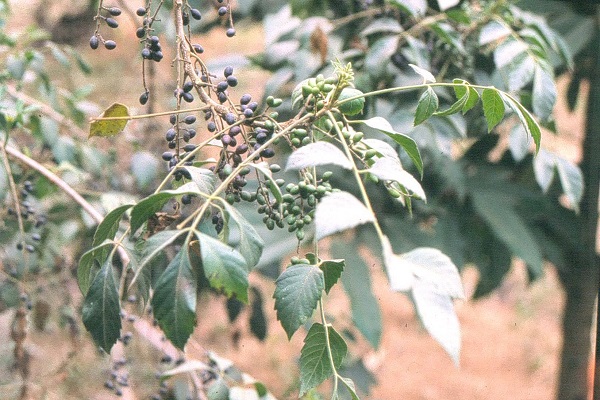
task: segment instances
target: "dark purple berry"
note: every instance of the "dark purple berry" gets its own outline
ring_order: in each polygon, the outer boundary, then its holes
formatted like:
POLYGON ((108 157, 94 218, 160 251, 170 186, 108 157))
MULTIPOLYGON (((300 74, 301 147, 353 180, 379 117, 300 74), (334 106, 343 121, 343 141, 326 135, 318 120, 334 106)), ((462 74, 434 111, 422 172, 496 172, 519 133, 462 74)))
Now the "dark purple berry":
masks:
POLYGON ((221 139, 221 143, 222 142, 224 146, 228 146, 231 142, 233 138, 229 135, 228 134, 224 134, 221 139))
POLYGON ((235 147, 237 144, 237 140, 233 137, 231 137, 231 140, 229 144, 231 147, 235 147))
POLYGON ((19 250, 19 251, 23 249, 23 244, 20 242, 19 241, 16 245, 17 250, 19 250))
POLYGON ((231 38, 231 37, 235 36, 236 32, 237 31, 233 28, 228 28, 226 32, 226 36, 231 38))
POLYGON ((224 81, 222 81, 218 83, 216 89, 219 92, 224 92, 229 87, 228 82, 224 81))
POLYGON ((175 129, 171 128, 166 132, 165 137, 166 141, 168 141, 169 142, 174 140, 176 136, 176 133, 175 129))
POLYGON ((190 103, 194 101, 194 98, 192 93, 190 92, 183 92, 181 96, 185 102, 190 103))
POLYGON ((152 52, 152 60, 157 61, 155 62, 160 62, 163 58, 163 53, 160 51, 154 51, 156 52, 152 52))
POLYGON ((215 132, 217 128, 216 124, 212 121, 207 123, 207 128, 209 131, 210 132, 215 132))
POLYGON ((174 141, 172 141, 168 143, 168 148, 171 149, 175 149, 176 147, 176 142, 174 141))
POLYGON ((34 233, 31 235, 31 239, 35 241, 40 241, 41 239, 41 235, 38 233, 34 233))
POLYGON ((242 154, 246 153, 248 149, 248 145, 246 143, 242 143, 237 147, 235 152, 238 154, 242 154))
POLYGON ((142 48, 141 54, 142 58, 146 59, 150 59, 152 57, 152 53, 149 48, 144 48, 143 50, 142 48))
POLYGON ((193 129, 190 129, 186 132, 188 133, 190 138, 194 138, 195 137, 197 132, 193 129))
POLYGON ((112 28, 116 28, 118 27, 118 23, 115 19, 108 17, 110 18, 106 18, 106 20, 105 20, 108 26, 112 28))
POLYGON ((190 152, 194 150, 197 146, 194 144, 186 144, 183 148, 184 151, 186 152, 190 152))
POLYGON ((145 105, 147 102, 149 98, 149 92, 145 91, 147 92, 142 93, 139 98, 139 101, 141 105, 145 105))
POLYGON ((196 122, 196 117, 193 115, 189 115, 185 117, 183 122, 189 125, 190 124, 192 124, 196 122))
POLYGON ((217 95, 219 102, 222 104, 226 102, 228 98, 226 94, 227 93, 222 92, 218 92, 217 95))
POLYGON ((152 44, 157 45, 159 43, 159 39, 158 36, 152 35, 154 36, 149 37, 149 43, 152 44))
POLYGON ((274 150, 271 148, 266 148, 261 151, 260 155, 265 158, 270 158, 274 156, 275 154, 274 150))
POLYGON ((229 130, 229 134, 232 136, 235 136, 242 132, 240 126, 237 126, 237 125, 233 127, 229 130))
POLYGON ((244 111, 244 115, 246 118, 250 118, 254 116, 254 113, 252 109, 248 108, 245 110, 244 111))
POLYGON ((112 16, 119 16, 121 13, 121 9, 120 9, 116 7, 111 7, 113 8, 109 8, 108 11, 112 16))
POLYGON ((142 7, 141 7, 136 10, 136 14, 141 17, 142 16, 146 15, 146 9, 142 7))
POLYGON ((178 161, 177 157, 172 157, 168 162, 169 167, 173 167, 177 165, 178 161))
POLYGON ((136 30, 136 37, 140 39, 144 37, 146 33, 145 29, 142 27, 141 27, 136 30))
POLYGON ((171 116, 170 114, 169 121, 171 125, 175 125, 175 124, 177 121, 177 116, 174 114, 172 114, 171 116))
POLYGON ((186 81, 183 86, 184 93, 185 92, 190 92, 192 90, 194 86, 192 82, 190 81, 186 81))
POLYGON ((235 123, 236 119, 236 118, 235 114, 234 114, 230 112, 230 113, 225 114, 224 119, 229 125, 235 123))
POLYGON ((256 102, 252 102, 248 104, 248 108, 252 110, 252 111, 256 111, 258 107, 258 103, 256 102))
POLYGON ((96 37, 95 35, 91 37, 89 41, 90 47, 95 50, 96 49, 97 49, 99 45, 99 41, 97 35, 96 37))
POLYGON ((195 44, 192 46, 195 52, 199 54, 203 53, 204 51, 203 47, 199 44, 195 44))
POLYGON ((227 82, 229 86, 233 87, 237 86, 238 82, 237 78, 234 76, 232 75, 227 77, 227 82))
POLYGON ((192 200, 192 196, 189 194, 184 194, 181 199, 182 204, 187 205, 189 205, 190 204, 192 200))
POLYGON ((113 390, 114 388, 114 384, 111 380, 107 380, 104 384, 105 388, 110 389, 108 390, 113 390))
POLYGON ((256 138, 257 143, 260 144, 264 144, 266 141, 268 137, 266 132, 262 132, 257 133, 256 138))
POLYGON ((33 245, 29 244, 25 246, 25 250, 30 253, 33 253, 35 251, 35 247, 33 245))
POLYGON ((227 7, 223 6, 219 8, 218 11, 219 16, 223 16, 226 15, 228 10, 227 7))
POLYGON ((171 152, 164 152, 162 155, 162 159, 166 161, 170 161, 172 158, 173 160, 174 154, 171 152))
POLYGON ((234 70, 232 66, 226 66, 224 70, 224 75, 226 78, 232 75, 234 70))
POLYGON ((112 40, 106 40, 104 43, 105 48, 109 50, 112 50, 116 48, 117 46, 116 42, 112 40))
POLYGON ((196 20, 201 20, 201 13, 198 9, 192 8, 190 11, 191 16, 196 20))
POLYGON ((251 100, 251 95, 249 94, 244 94, 240 99, 240 104, 243 105, 247 105, 251 100))
POLYGON ((187 144, 191 138, 189 132, 190 131, 184 131, 183 134, 183 139, 187 144))

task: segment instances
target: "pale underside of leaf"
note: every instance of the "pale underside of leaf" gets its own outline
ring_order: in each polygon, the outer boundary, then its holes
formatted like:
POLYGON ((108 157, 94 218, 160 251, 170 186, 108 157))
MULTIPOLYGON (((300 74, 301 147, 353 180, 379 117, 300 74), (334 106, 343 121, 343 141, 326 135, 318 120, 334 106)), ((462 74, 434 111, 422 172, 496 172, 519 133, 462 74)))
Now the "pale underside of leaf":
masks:
POLYGON ((359 225, 374 221, 373 213, 361 202, 355 197, 349 193, 340 191, 341 192, 333 192, 324 197, 317 206, 315 215, 316 235, 317 241, 327 236, 353 228, 359 225))

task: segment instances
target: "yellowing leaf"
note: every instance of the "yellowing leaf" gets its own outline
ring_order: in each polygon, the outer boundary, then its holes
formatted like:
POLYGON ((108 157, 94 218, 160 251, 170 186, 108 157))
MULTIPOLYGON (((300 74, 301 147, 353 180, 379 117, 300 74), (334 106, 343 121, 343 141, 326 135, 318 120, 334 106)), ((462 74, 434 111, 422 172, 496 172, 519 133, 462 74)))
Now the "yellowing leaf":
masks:
POLYGON ((109 137, 114 136, 123 131, 129 119, 104 119, 102 118, 129 117, 129 111, 127 106, 119 103, 115 103, 108 108, 107 108, 101 116, 94 120, 90 125, 90 131, 89 138, 96 136, 105 137, 109 137))

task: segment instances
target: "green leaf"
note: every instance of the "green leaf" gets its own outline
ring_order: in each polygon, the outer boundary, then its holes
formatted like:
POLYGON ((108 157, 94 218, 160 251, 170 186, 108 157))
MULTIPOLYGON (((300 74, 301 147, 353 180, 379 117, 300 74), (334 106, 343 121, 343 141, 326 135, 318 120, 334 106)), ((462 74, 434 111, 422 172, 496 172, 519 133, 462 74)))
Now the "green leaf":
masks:
POLYGON ((149 263, 168 246, 174 242, 177 238, 186 231, 174 230, 165 230, 154 234, 144 242, 144 246, 142 250, 141 259, 134 269, 134 275, 129 285, 130 289, 134 285, 149 263))
MULTIPOLYGON (((126 125, 127 125, 128 119, 109 120, 96 119, 91 124, 89 138, 96 136, 105 137, 110 137, 122 132, 126 125)), ((117 103, 115 103, 108 108, 107 108, 99 118, 129 117, 129 111, 127 106, 117 103)))
POLYGON ((392 139, 401 146, 407 153, 417 168, 422 178, 423 174, 423 162, 418 148, 415 141, 409 136, 396 132, 388 121, 381 117, 375 117, 368 120, 361 121, 366 125, 383 133, 392 139))
POLYGON ((502 93, 502 97, 506 103, 517 116, 521 122, 525 130, 533 139, 535 143, 536 147, 536 153, 539 151, 541 139, 541 130, 539 125, 532 116, 527 109, 507 94, 502 93))
POLYGON ((238 210, 227 203, 223 203, 231 221, 237 226, 239 233, 239 241, 235 247, 245 259, 247 264, 247 270, 250 271, 258 262, 262 254, 264 242, 258 233, 252 225, 238 210))
POLYGON ((315 309, 325 287, 323 273, 318 267, 312 265, 300 264, 289 266, 276 280, 276 288, 274 294, 275 304, 275 308, 277 312, 277 318, 286 332, 289 340, 297 329, 309 319, 315 309))
POLYGON ((433 83, 437 81, 436 80, 432 73, 424 69, 413 64, 409 64, 410 67, 419 75, 424 78, 424 82, 429 82, 433 83))
POLYGON ((154 315, 165 335, 178 349, 183 350, 186 343, 195 328, 196 322, 197 278, 195 269, 191 265, 189 254, 188 244, 185 243, 169 264, 156 283, 155 288, 151 302, 154 315))
POLYGON ((195 233, 199 241, 200 252, 205 275, 212 287, 218 290, 222 290, 228 297, 234 296, 244 303, 248 303, 248 270, 246 266, 246 261, 241 254, 233 248, 203 233, 196 231, 195 233))
POLYGON ((347 345, 341 336, 330 326, 327 327, 327 334, 323 325, 315 322, 311 327, 304 341, 304 345, 301 351, 300 364, 300 396, 304 395, 308 390, 316 387, 326 379, 333 375, 334 371, 329 359, 328 348, 330 348, 333 360, 333 367, 337 370, 341 365, 347 353, 347 345), (327 335, 329 336, 329 347, 327 341, 327 335))
POLYGON ((213 172, 208 169, 204 168, 200 168, 192 166, 186 166, 185 168, 190 174, 192 178, 191 180, 196 184, 200 192, 208 195, 212 193, 215 189, 217 181, 217 176, 213 172))
POLYGON ((464 114, 473 108, 478 102, 480 97, 478 92, 465 81, 463 80, 455 79, 453 83, 462 83, 464 86, 454 86, 455 95, 458 99, 464 97, 468 93, 468 99, 464 105, 462 109, 462 113, 464 114))
POLYGON ((508 86, 509 90, 514 92, 520 90, 531 82, 534 77, 534 74, 536 63, 535 59, 531 56, 527 54, 519 57, 508 65, 505 69, 508 74, 508 86))
POLYGON ((360 400, 356 392, 356 389, 353 381, 349 378, 340 377, 340 381, 341 381, 348 391, 351 397, 351 400, 360 400))
POLYGON ((120 221, 123 215, 129 208, 133 207, 133 204, 128 204, 120 206, 114 209, 104 217, 103 221, 97 227, 95 232, 92 246, 97 246, 105 240, 113 240, 116 233, 118 229, 120 221))
POLYGON ((517 57, 523 53, 528 50, 527 44, 523 41, 519 40, 519 41, 513 38, 509 38, 499 45, 494 51, 494 62, 497 69, 501 69, 506 66, 513 62, 517 57))
POLYGON ((483 107, 484 111, 484 115, 487 121, 488 129, 488 133, 502 120, 504 116, 505 108, 504 102, 502 98, 496 89, 487 88, 483 90, 482 97, 483 107))
POLYGON ((189 182, 174 190, 165 190, 147 197, 134 206, 131 212, 130 219, 131 217, 130 224, 131 235, 132 237, 143 224, 145 222, 157 212, 161 210, 166 203, 173 198, 185 194, 201 194, 195 182, 189 182))
POLYGON ((363 224, 374 221, 373 213, 361 202, 349 193, 341 191, 329 193, 317 205, 315 214, 316 238, 319 240, 325 237, 357 226, 363 224))
POLYGON ((381 311, 377 300, 372 291, 371 278, 371 274, 368 266, 359 253, 359 241, 355 239, 349 242, 333 241, 330 250, 332 255, 344 255, 347 267, 341 277, 341 279, 344 289, 348 296, 352 315, 352 320, 357 329, 365 338, 369 342, 373 348, 377 349, 380 344, 382 333, 382 324, 381 311))
POLYGON ((337 102, 337 106, 340 112, 346 115, 351 116, 361 113, 363 109, 365 102, 365 97, 359 97, 349 101, 345 101, 350 98, 364 95, 361 91, 356 89, 347 87, 343 89, 338 98, 337 102))
POLYGON ((401 164, 397 160, 389 158, 378 158, 369 170, 370 173, 385 181, 393 181, 398 183, 403 186, 406 190, 422 200, 426 201, 426 195, 420 183, 409 173, 402 168, 401 164))
POLYGON ((96 344, 108 353, 120 336, 121 324, 119 297, 111 259, 108 258, 94 279, 84 299, 82 310, 82 319, 86 328, 91 334, 96 344))
POLYGON ((542 274, 543 261, 541 251, 533 235, 523 220, 516 212, 510 204, 510 199, 496 191, 490 191, 480 189, 471 191, 471 197, 475 208, 479 215, 486 221, 488 225, 498 238, 503 241, 514 254, 522 259, 526 262, 530 271, 533 276, 538 276, 542 274))
POLYGON ((440 111, 434 113, 435 116, 446 116, 451 115, 457 113, 463 109, 467 103, 469 99, 469 91, 465 90, 463 95, 459 98, 458 98, 456 102, 451 105, 448 109, 440 111))
POLYGON ((109 252, 103 249, 110 246, 113 248, 116 244, 110 241, 106 241, 94 247, 83 254, 80 259, 77 271, 77 278, 79 287, 83 295, 87 295, 89 289, 91 284, 98 272, 99 265, 104 263, 104 259, 109 252), (103 258, 98 257, 100 254, 104 254, 103 258))
POLYGON ((285 166, 286 171, 295 170, 299 170, 311 167, 326 165, 335 165, 348 170, 352 169, 352 163, 341 150, 331 143, 320 141, 318 142, 310 143, 295 150, 289 157, 285 166))
POLYGON ((479 37, 479 43, 481 46, 500 40, 504 39, 512 33, 510 29, 506 26, 495 20, 493 20, 486 25, 482 28, 479 37))
POLYGON ((459 363, 460 358, 461 338, 460 327, 451 296, 440 294, 434 291, 428 285, 416 285, 411 292, 411 297, 415 305, 417 314, 423 325, 429 333, 446 351, 457 366, 459 363))
POLYGON ((325 291, 328 295, 332 287, 336 284, 342 273, 344 269, 345 263, 344 259, 338 259, 336 260, 328 260, 322 261, 319 267, 322 271, 324 276, 325 287, 325 291))
POLYGON ((532 105, 533 110, 536 115, 543 120, 548 119, 553 110, 557 95, 556 88, 552 74, 539 64, 536 64, 533 82, 532 105))
POLYGON ((439 101, 437 95, 431 87, 428 87, 424 93, 420 97, 415 114, 414 125, 416 126, 420 124, 432 116, 439 106, 439 101))

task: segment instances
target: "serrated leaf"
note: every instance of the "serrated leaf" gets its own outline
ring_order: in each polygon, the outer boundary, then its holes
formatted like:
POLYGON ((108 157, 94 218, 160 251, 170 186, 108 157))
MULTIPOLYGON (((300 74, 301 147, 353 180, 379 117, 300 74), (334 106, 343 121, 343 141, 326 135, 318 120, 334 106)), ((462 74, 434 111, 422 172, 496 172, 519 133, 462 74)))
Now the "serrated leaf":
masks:
POLYGON ((480 32, 479 39, 479 44, 483 46, 489 43, 497 41, 505 38, 511 34, 511 30, 506 26, 497 21, 493 20, 483 27, 480 32))
POLYGON ((415 141, 410 137, 395 131, 389 122, 385 119, 381 117, 375 117, 368 120, 362 121, 364 124, 385 134, 399 144, 406 151, 421 175, 421 178, 423 175, 423 162, 419 150, 415 141))
POLYGON ((323 273, 317 266, 302 264, 298 264, 289 267, 280 275, 276 281, 276 288, 273 296, 275 300, 275 308, 277 312, 277 318, 286 332, 289 340, 297 329, 309 319, 315 309, 325 287, 323 273))
MULTIPOLYGON (((96 136, 105 137, 110 137, 122 132, 126 125, 127 125, 128 119, 109 120, 95 119, 90 125, 90 131, 89 138, 96 136)), ((127 106, 117 103, 115 103, 108 107, 99 118, 129 117, 129 111, 127 106)))
POLYGON ((543 120, 548 119, 553 110, 557 95, 556 88, 553 77, 550 73, 539 64, 536 64, 533 82, 532 105, 533 110, 536 115, 543 120))
POLYGON ((195 233, 199 241, 201 257, 205 275, 212 287, 218 290, 222 290, 228 297, 234 296, 244 303, 248 303, 248 271, 246 265, 246 261, 238 251, 214 238, 197 231, 195 233))
POLYGON ((496 89, 491 89, 487 88, 483 89, 482 98, 484 113, 487 123, 489 132, 502 120, 504 116, 505 108, 504 102, 502 98, 496 89))
POLYGON ((398 183, 403 186, 406 190, 422 200, 426 201, 426 195, 420 183, 409 173, 403 169, 400 163, 396 160, 388 158, 378 158, 369 170, 370 173, 385 181, 393 181, 398 183))
POLYGON ((417 314, 423 325, 429 333, 446 351, 450 356, 457 366, 460 360, 461 337, 460 326, 454 307, 453 302, 450 296, 437 293, 426 285, 416 285, 411 292, 411 296, 415 306, 417 314))
POLYGON ((348 170, 352 169, 352 163, 341 150, 331 143, 319 141, 319 142, 310 143, 295 150, 289 157, 286 164, 286 171, 295 170, 299 170, 311 167, 326 165, 335 165, 348 170))
POLYGON ((435 112, 434 115, 439 116, 448 116, 456 113, 462 110, 466 104, 469 98, 469 92, 465 89, 463 96, 457 99, 457 101, 451 105, 448 109, 440 111, 435 112))
POLYGON ((131 211, 130 219, 130 235, 133 236, 142 225, 152 216, 163 208, 167 201, 177 196, 185 194, 192 194, 199 195, 200 192, 195 182, 189 182, 174 190, 165 190, 147 197, 136 204, 131 211))
POLYGON ((373 213, 361 202, 349 193, 341 191, 329 193, 317 205, 315 214, 316 238, 319 240, 325 237, 357 226, 363 224, 374 221, 373 213))
POLYGON ((325 287, 325 291, 328 295, 332 287, 336 284, 342 273, 344 269, 345 262, 342 258, 337 260, 328 260, 322 261, 319 267, 322 271, 324 276, 325 287))
POLYGON ((239 241, 235 247, 245 259, 247 264, 247 270, 250 271, 258 262, 262 254, 264 242, 256 230, 252 225, 238 210, 227 203, 224 203, 225 208, 232 222, 237 225, 239 233, 239 241))
POLYGON ((413 64, 408 63, 410 64, 408 65, 419 75, 423 78, 425 82, 429 82, 433 83, 437 81, 436 80, 432 73, 424 69, 413 64))
POLYGON ((111 259, 107 259, 98 273, 93 280, 83 302, 82 313, 82 319, 86 328, 91 334, 96 344, 108 353, 120 336, 121 324, 119 297, 111 259))
POLYGON ((415 126, 419 125, 433 115, 437 110, 439 106, 439 101, 437 95, 431 87, 428 87, 425 91, 421 96, 419 100, 415 114, 414 123, 415 126))
POLYGON ((190 263, 188 244, 186 243, 171 261, 165 270, 157 280, 151 302, 154 316, 165 335, 178 349, 183 350, 186 343, 195 328, 196 322, 197 280, 196 272, 190 263))
MULTIPOLYGON (((335 372, 332 368, 328 353, 327 337, 324 326, 318 323, 314 323, 311 327, 304 341, 304 345, 301 351, 300 364, 300 396, 304 395, 308 390, 316 387, 335 372)), ((347 345, 341 336, 332 327, 328 325, 327 329, 334 367, 337 370, 341 365, 347 353, 347 345)))
POLYGON ((503 93, 502 97, 511 109, 518 117, 527 133, 532 137, 535 143, 536 147, 536 153, 539 151, 541 139, 541 130, 538 124, 526 108, 516 101, 509 96, 503 93))
POLYGON ((525 261, 532 275, 537 276, 541 275, 542 271, 543 263, 541 251, 534 236, 524 221, 516 212, 510 204, 506 197, 495 191, 494 192, 479 190, 471 191, 471 198, 474 206, 477 212, 487 223, 490 228, 499 239, 506 244, 509 249, 517 256, 525 261))
POLYGON ((462 112, 464 114, 473 108, 478 102, 480 97, 478 92, 465 81, 463 80, 454 80, 454 83, 460 83, 464 85, 460 86, 454 86, 455 94, 457 98, 462 98, 468 91, 468 99, 463 107, 462 112))

